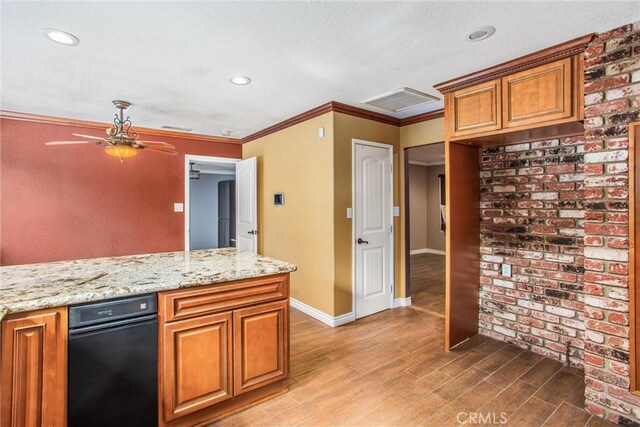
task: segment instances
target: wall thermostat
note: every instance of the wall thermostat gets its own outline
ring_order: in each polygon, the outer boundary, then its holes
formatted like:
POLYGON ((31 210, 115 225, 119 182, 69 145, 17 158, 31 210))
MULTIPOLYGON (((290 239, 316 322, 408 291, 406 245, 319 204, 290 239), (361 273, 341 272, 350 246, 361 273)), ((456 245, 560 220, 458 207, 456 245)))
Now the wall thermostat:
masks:
POLYGON ((275 193, 274 196, 274 205, 276 206, 280 206, 284 205, 284 194, 282 193, 275 193))

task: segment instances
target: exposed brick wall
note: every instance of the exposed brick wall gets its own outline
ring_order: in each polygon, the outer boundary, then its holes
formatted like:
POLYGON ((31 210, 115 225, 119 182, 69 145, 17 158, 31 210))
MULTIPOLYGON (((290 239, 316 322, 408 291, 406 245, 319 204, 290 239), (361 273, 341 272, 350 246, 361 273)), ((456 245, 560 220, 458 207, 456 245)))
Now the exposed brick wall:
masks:
POLYGON ((585 57, 585 146, 584 167, 585 177, 584 262, 585 342, 584 355, 586 383, 586 407, 588 411, 614 422, 627 425, 640 420, 640 397, 629 394, 629 312, 628 291, 629 287, 628 264, 628 123, 640 120, 640 22, 601 34, 588 48, 585 57))
POLYGON ((628 152, 628 123, 640 120, 640 21, 599 35, 585 52, 585 137, 550 140, 483 149, 481 169, 481 225, 480 332, 564 362, 564 343, 570 342, 570 362, 585 369, 585 407, 590 413, 624 425, 640 425, 640 397, 630 393, 629 351, 628 152), (501 277, 500 263, 513 264, 513 277, 501 277))
POLYGON ((566 360, 566 342, 570 347, 570 361, 575 366, 582 366, 583 332, 584 328, 582 284, 583 264, 583 138, 563 138, 507 146, 483 148, 481 168, 481 287, 480 292, 481 304, 480 323, 481 333, 531 350, 557 360, 566 360), (512 264, 512 277, 501 276, 500 269, 502 263, 512 264))

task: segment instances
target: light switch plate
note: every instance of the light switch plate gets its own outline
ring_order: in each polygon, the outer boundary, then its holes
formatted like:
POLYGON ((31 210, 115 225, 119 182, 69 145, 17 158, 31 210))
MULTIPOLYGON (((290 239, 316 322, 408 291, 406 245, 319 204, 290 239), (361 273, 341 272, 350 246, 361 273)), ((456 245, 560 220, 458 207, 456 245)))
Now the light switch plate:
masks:
POLYGON ((182 203, 174 203, 174 212, 184 212, 184 204, 182 203))
POLYGON ((351 219, 353 216, 352 208, 348 207, 350 208, 347 208, 346 213, 346 217, 349 219, 351 219))
POLYGON ((393 209, 393 216, 395 217, 399 217, 400 215, 400 207, 398 206, 394 206, 393 209))
POLYGON ((509 277, 513 276, 512 275, 512 266, 509 264, 505 264, 504 262, 501 266, 501 272, 502 276, 509 277))
POLYGON ((325 131, 324 127, 320 127, 318 130, 318 136, 319 138, 323 138, 325 135, 325 131))

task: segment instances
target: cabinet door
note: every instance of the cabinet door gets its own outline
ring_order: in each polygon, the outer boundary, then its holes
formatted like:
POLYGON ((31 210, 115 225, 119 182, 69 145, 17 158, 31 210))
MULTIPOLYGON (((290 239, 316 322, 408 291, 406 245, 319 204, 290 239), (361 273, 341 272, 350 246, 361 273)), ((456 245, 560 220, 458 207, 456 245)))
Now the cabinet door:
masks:
POLYGON ((572 102, 572 58, 567 58, 507 76, 502 79, 503 91, 503 120, 505 129, 535 124, 544 125, 545 122, 571 117, 573 113, 572 102))
POLYGON ((230 311, 171 323, 164 324, 160 345, 162 354, 161 377, 161 393, 164 410, 164 421, 170 421, 182 416, 216 404, 232 397, 232 315, 230 311))
POLYGON ((39 311, 9 316, 3 320, 1 328, 2 346, 2 356, 1 369, 2 383, 0 389, 1 398, 0 425, 10 427, 34 427, 45 426, 64 427, 66 423, 66 381, 67 313, 66 308, 39 311))
POLYGON ((235 396, 288 377, 289 351, 289 340, 288 301, 284 300, 234 311, 234 385, 235 396))
POLYGON ((448 98, 446 103, 449 107, 447 112, 449 117, 448 119, 450 134, 453 137, 473 134, 498 130, 502 128, 501 117, 501 98, 500 94, 501 88, 499 79, 497 79, 453 92, 448 94, 448 98))

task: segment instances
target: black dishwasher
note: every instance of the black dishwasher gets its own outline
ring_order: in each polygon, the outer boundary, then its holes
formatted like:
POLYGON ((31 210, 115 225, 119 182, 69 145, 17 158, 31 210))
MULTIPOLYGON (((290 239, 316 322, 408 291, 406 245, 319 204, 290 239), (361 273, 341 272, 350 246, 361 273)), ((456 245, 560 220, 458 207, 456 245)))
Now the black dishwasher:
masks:
POLYGON ((75 427, 114 427, 156 427, 157 423, 157 312, 156 295, 152 294, 73 306, 69 308, 68 373, 68 427, 75 427))

